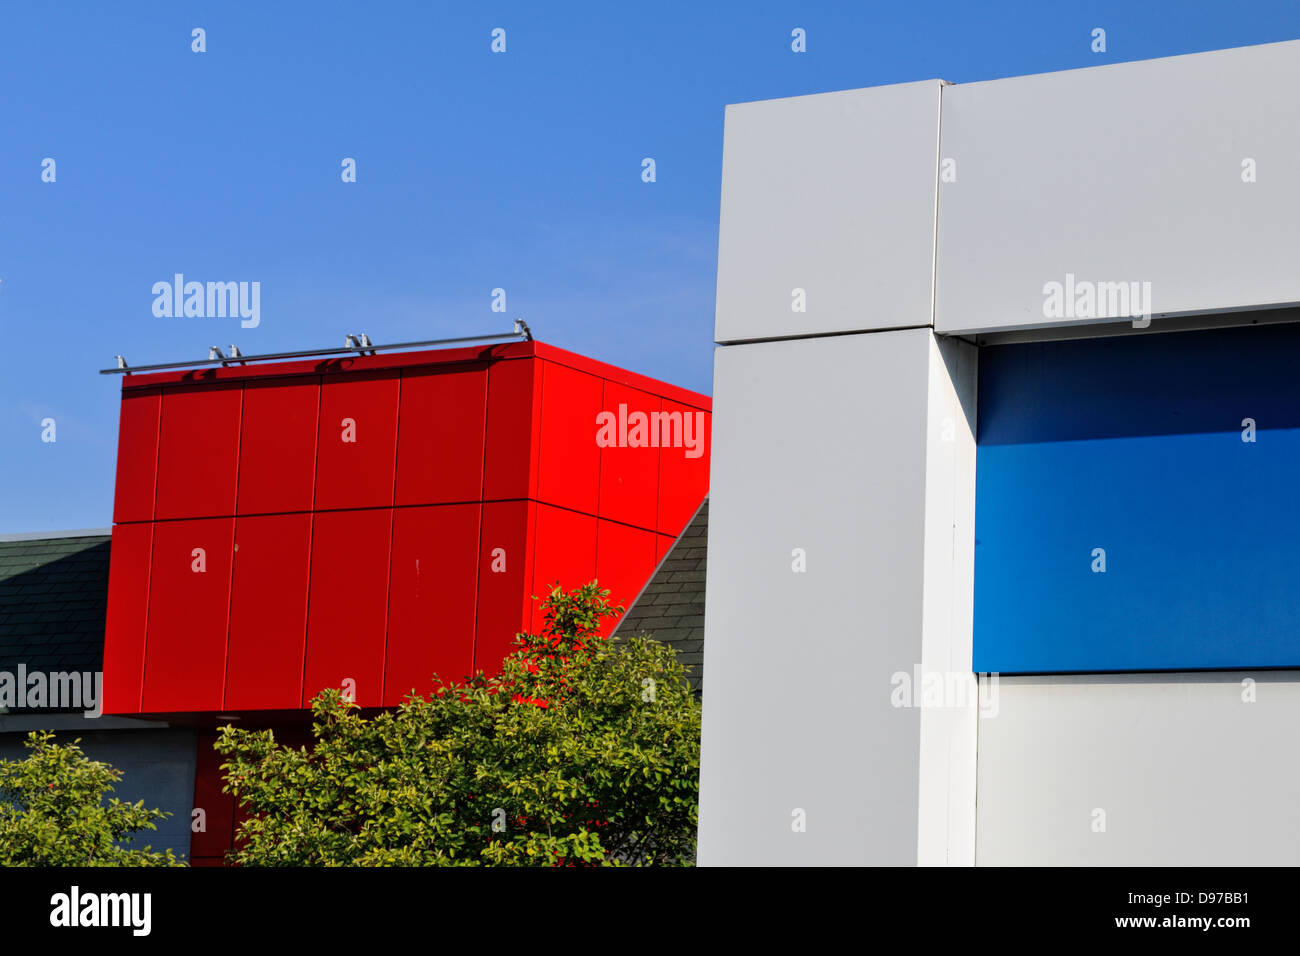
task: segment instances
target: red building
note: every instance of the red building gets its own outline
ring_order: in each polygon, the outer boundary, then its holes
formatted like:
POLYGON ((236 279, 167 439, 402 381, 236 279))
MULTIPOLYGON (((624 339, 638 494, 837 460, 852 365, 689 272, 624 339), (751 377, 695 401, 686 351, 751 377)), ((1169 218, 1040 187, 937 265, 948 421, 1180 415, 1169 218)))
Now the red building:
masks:
POLYGON ((448 680, 498 668, 516 633, 541 625, 534 595, 598 579, 615 603, 629 605, 708 493, 710 400, 703 396, 533 341, 490 346, 249 364, 126 375, 123 386, 104 660, 104 713, 161 718, 199 731, 194 805, 205 810, 208 829, 192 836, 193 862, 218 862, 231 843, 233 802, 223 794, 211 741, 214 727, 234 719, 291 737, 305 733, 309 700, 325 687, 341 687, 366 708, 395 706, 412 691, 428 692, 434 672, 448 680))

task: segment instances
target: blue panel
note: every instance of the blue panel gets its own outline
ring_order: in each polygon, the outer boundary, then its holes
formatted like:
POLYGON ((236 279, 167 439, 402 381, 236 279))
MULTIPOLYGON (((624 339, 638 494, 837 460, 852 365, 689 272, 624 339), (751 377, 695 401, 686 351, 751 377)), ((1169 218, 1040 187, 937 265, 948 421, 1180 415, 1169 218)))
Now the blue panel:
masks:
POLYGON ((979 375, 974 664, 976 671, 1009 673, 1300 667, 1300 326, 1272 326, 983 348, 979 375), (1242 420, 1256 421, 1256 442, 1244 442, 1242 420), (1097 547, 1105 550, 1105 573, 1092 570, 1097 547))

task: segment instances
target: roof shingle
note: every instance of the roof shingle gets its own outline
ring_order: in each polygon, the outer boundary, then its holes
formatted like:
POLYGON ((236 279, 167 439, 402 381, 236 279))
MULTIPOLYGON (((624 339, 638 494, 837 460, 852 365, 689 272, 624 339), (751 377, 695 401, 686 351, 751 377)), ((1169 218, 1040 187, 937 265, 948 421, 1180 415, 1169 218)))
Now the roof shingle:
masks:
POLYGON ((110 535, 80 536, 0 541, 0 670, 15 673, 20 663, 29 671, 98 671, 102 669, 107 598, 110 543, 110 535))
POLYGON ((707 497, 687 527, 663 559, 641 592, 624 614, 614 632, 614 638, 646 634, 675 648, 679 661, 688 667, 687 679, 698 695, 703 691, 703 667, 702 663, 708 506, 707 497))

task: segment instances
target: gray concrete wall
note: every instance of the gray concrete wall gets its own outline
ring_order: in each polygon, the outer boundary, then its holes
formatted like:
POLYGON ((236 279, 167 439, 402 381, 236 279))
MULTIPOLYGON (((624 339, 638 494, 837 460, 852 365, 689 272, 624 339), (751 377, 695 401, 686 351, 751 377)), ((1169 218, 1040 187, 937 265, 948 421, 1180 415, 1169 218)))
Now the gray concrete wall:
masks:
MULTIPOLYGON (((131 802, 144 799, 146 807, 171 811, 173 815, 158 824, 157 831, 143 831, 132 845, 137 848, 147 844, 157 851, 168 849, 187 858, 190 850, 190 815, 193 803, 195 775, 195 734, 186 728, 159 728, 155 729, 62 731, 57 734, 57 742, 67 743, 80 736, 82 749, 90 759, 107 762, 123 772, 122 779, 108 796, 131 802)), ((29 752, 23 745, 26 733, 0 733, 0 759, 23 759, 29 752)), ((92 727, 96 721, 86 719, 85 726, 92 727)))

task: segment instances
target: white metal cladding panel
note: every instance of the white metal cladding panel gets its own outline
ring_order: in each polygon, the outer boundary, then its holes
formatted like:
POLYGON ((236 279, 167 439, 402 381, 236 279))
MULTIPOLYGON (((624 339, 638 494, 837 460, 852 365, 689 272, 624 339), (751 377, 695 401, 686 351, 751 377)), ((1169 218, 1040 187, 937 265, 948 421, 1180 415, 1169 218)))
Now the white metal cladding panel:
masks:
POLYGON ((704 700, 699 859, 701 864, 914 864, 917 858, 919 711, 891 706, 891 675, 911 671, 921 655, 927 395, 932 335, 923 329, 725 347, 715 353, 715 394, 704 655, 709 684, 704 700), (792 812, 806 812, 806 833, 792 831, 792 812), (792 571, 796 547, 806 553, 806 572, 792 571))
POLYGON ((1300 725, 1300 676, 1296 672, 1210 673, 1001 678, 996 695, 996 714, 978 720, 977 865, 1300 865, 1300 771, 1296 759, 1296 727, 1300 725), (1243 679, 1255 680, 1255 703, 1245 701, 1243 679), (1093 830, 1098 811, 1104 811, 1105 832, 1093 830))
POLYGON ((940 164, 953 160, 957 180, 940 183, 935 324, 938 333, 968 332, 1085 322, 1089 316, 1044 316, 1045 283, 1066 281, 1067 273, 1084 282, 1148 282, 1156 315, 1253 308, 1300 301, 1300 134, 1294 92, 1300 85, 1300 40, 1177 57, 944 87, 940 164), (1243 183, 1243 161, 1254 160, 1257 182, 1243 183))
POLYGON ((719 247, 715 339, 723 342, 931 324, 934 248, 934 214, 940 81, 930 81, 733 105, 726 112, 719 247), (804 290, 806 311, 795 311, 794 289, 804 290))
MULTIPOLYGON (((922 701, 925 682, 939 676, 972 686, 972 646, 977 379, 979 350, 961 339, 933 337, 928 387, 924 601, 921 663, 922 701)), ((918 841, 917 862, 921 865, 970 865, 974 864, 977 718, 975 694, 921 710, 918 841)))

